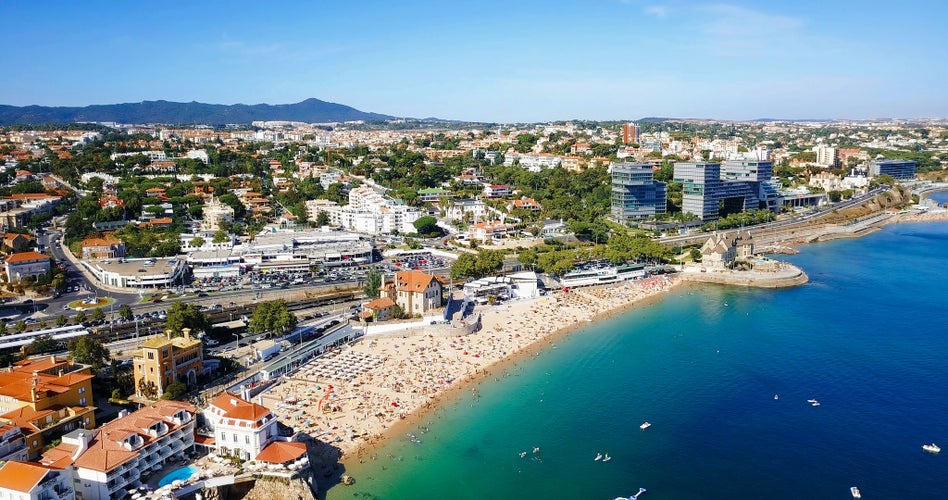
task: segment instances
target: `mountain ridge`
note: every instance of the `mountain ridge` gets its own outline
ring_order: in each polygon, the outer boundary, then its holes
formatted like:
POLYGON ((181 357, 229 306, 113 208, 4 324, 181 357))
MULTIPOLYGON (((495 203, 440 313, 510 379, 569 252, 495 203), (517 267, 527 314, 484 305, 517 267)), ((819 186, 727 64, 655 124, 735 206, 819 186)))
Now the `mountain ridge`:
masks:
POLYGON ((391 120, 397 117, 382 114, 362 111, 346 105, 310 98, 293 104, 235 104, 231 105, 202 103, 194 101, 187 103, 159 100, 134 103, 100 104, 77 107, 43 106, 36 105, 22 106, 0 105, 0 125, 23 125, 53 123, 91 122, 144 123, 156 123, 190 125, 197 124, 217 125, 234 124, 248 124, 254 121, 293 121, 317 123, 327 122, 391 120))

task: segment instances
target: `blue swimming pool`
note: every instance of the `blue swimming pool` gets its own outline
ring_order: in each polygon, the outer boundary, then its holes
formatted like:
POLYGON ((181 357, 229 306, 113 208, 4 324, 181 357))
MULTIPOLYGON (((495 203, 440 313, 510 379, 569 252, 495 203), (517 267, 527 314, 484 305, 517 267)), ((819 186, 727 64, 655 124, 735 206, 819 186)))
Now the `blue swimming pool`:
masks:
POLYGON ((192 465, 174 470, 162 477, 158 484, 159 488, 170 484, 177 480, 185 481, 194 475, 199 469, 195 466, 192 465))

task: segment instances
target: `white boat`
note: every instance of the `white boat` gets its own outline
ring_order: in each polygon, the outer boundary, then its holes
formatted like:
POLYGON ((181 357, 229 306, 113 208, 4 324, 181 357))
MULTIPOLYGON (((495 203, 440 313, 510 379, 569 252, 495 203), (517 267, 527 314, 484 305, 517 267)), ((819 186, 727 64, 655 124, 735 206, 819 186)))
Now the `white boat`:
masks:
POLYGON ((933 453, 938 453, 942 450, 936 444, 933 443, 929 444, 922 445, 922 449, 928 452, 933 453))
POLYGON ((861 494, 858 488, 854 486, 850 488, 852 496, 857 499, 861 498, 861 494))
POLYGON ((599 461, 602 457, 603 455, 601 453, 597 453, 597 455, 594 460, 595 461, 599 461))
POLYGON ((779 397, 776 393, 774 396, 774 400, 778 400, 779 398, 779 397))
POLYGON ((814 407, 816 407, 820 406, 820 403, 816 401, 815 401, 810 404, 814 407))
POLYGON ((607 452, 604 457, 602 461, 605 462, 611 460, 611 457, 610 457, 607 452))
POLYGON ((813 403, 817 403, 817 400, 815 399, 808 399, 807 402, 812 404, 813 403))
POLYGON ((652 425, 647 421, 640 425, 640 429, 644 430, 650 427, 652 425))

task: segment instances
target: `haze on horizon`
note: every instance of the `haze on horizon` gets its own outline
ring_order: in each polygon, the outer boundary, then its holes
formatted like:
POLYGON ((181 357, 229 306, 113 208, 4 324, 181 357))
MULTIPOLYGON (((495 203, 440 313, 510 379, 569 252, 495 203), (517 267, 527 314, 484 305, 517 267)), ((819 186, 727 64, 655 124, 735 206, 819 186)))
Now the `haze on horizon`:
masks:
POLYGON ((746 120, 759 118, 840 119, 948 117, 946 45, 948 3, 914 0, 899 3, 854 1, 776 0, 772 2, 660 0, 594 0, 461 3, 424 0, 407 5, 390 2, 289 2, 274 6, 241 0, 233 1, 138 3, 63 3, 54 7, 36 2, 0 3, 0 15, 7 20, 0 39, 6 48, 4 73, 0 73, 0 105, 78 106, 159 100, 221 104, 291 104, 312 97, 382 114, 487 122, 534 122, 573 119, 618 120, 652 116, 746 120))

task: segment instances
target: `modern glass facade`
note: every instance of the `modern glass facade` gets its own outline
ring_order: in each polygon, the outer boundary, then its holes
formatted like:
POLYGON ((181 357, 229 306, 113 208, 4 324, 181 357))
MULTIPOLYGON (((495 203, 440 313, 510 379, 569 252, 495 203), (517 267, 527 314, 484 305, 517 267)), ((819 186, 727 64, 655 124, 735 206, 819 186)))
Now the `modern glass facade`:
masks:
POLYGON ((654 181, 652 165, 640 163, 614 163, 612 167, 611 200, 611 214, 613 219, 619 222, 626 223, 630 221, 651 218, 666 211, 666 187, 664 183, 654 181))

